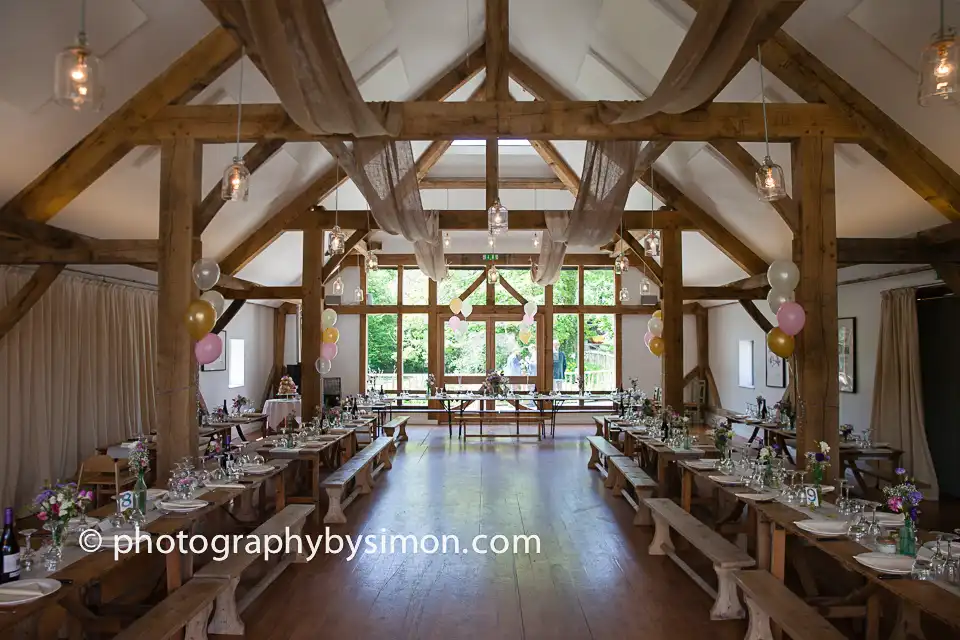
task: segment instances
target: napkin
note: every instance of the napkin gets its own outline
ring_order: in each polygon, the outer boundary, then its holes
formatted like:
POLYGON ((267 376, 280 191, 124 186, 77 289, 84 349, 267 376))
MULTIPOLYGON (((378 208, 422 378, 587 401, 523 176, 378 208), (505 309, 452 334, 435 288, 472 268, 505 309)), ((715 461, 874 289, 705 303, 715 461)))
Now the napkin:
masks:
POLYGON ((212 488, 223 488, 240 489, 244 489, 247 487, 245 485, 236 483, 232 483, 212 482, 209 481, 205 483, 205 487, 212 488))
POLYGON ((44 591, 38 583, 31 583, 20 585, 13 583, 9 583, 0 587, 0 599, 5 598, 11 599, 44 595, 44 591))

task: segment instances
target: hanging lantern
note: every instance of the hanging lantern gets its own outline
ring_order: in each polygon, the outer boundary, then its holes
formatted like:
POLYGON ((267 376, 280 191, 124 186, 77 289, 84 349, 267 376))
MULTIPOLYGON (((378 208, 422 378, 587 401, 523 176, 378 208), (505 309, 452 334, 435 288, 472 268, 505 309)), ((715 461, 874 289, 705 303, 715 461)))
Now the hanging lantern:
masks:
POLYGON ((344 285, 341 277, 339 273, 338 273, 332 284, 332 295, 342 295, 344 290, 344 285))
POLYGON ((233 157, 233 163, 226 168, 223 176, 221 186, 221 196, 224 201, 247 201, 249 193, 249 180, 251 175, 241 157, 233 157))
POLYGON ((660 246, 661 246, 659 234, 655 231, 651 230, 645 235, 641 241, 641 244, 647 257, 658 257, 660 254, 660 246))
POLYGON ((651 283, 648 278, 644 277, 643 281, 642 281, 640 290, 642 295, 649 295, 652 291, 651 283))
POLYGON ((614 264, 614 271, 616 275, 621 275, 629 270, 630 263, 628 258, 625 253, 620 253, 616 258, 614 264))
POLYGON ((498 199, 488 208, 488 231, 491 236, 501 235, 508 230, 508 220, 509 212, 507 208, 502 205, 498 199))
POLYGON ((55 60, 55 76, 54 97, 57 104, 77 110, 88 110, 97 111, 101 109, 105 91, 103 84, 103 69, 101 60, 93 54, 88 45, 85 27, 86 11, 86 0, 81 1, 81 23, 76 43, 60 52, 55 60))
POLYGON ((492 235, 488 235, 488 245, 492 250, 495 246, 495 237, 492 235))
POLYGON ((918 101, 921 106, 926 107, 941 104, 958 102, 958 65, 960 65, 960 53, 954 30, 946 28, 944 18, 944 1, 940 1, 940 29, 932 38, 932 42, 922 51, 919 80, 918 101))
POLYGON ((373 251, 369 251, 366 257, 365 265, 368 272, 373 272, 379 270, 379 264, 378 259, 376 255, 373 251))
POLYGON ((357 304, 362 304, 364 301, 364 292, 361 286, 358 285, 354 291, 354 299, 357 304))
POLYGON ((540 246, 540 238, 538 233, 534 233, 533 238, 533 244, 534 248, 539 248, 540 246))
POLYGON ((491 265, 488 269, 487 274, 487 282, 491 284, 495 284, 499 282, 500 276, 499 272, 495 265, 491 265))
POLYGON ((345 249, 346 235, 338 225, 335 225, 331 231, 329 246, 329 251, 332 256, 344 254, 345 249))
POLYGON ((445 248, 449 248, 451 244, 451 241, 449 232, 445 232, 443 236, 443 245, 445 248))
POLYGON ((786 197, 786 190, 783 171, 781 167, 773 162, 769 156, 766 156, 763 161, 756 174, 756 183, 759 199, 763 201, 775 201, 786 197))
POLYGON ((627 302, 630 298, 629 291, 626 286, 622 286, 619 292, 619 298, 620 302, 627 302))

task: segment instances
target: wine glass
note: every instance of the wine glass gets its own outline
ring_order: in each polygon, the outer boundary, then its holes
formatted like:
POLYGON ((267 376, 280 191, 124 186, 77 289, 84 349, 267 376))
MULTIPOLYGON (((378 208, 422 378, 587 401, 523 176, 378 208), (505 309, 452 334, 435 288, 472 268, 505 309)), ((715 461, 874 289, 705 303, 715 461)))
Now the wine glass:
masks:
POLYGON ((123 528, 126 524, 126 518, 122 510, 121 505, 120 495, 114 496, 116 507, 115 512, 108 520, 109 524, 116 529, 123 528))
POLYGON ((936 536, 934 551, 930 560, 930 568, 934 575, 939 578, 943 575, 946 563, 946 557, 943 552, 943 543, 946 535, 949 535, 944 532, 935 531, 930 533, 936 536))
POLYGON ((853 510, 852 516, 849 521, 847 532, 847 536, 852 540, 860 542, 866 536, 868 525, 865 518, 865 504, 859 500, 854 500, 851 506, 853 510))
POLYGON ((31 544, 31 536, 37 532, 38 529, 28 528, 20 530, 20 534, 24 537, 24 547, 21 553, 21 563, 23 571, 28 572, 32 569, 33 565, 34 555, 31 544))
POLYGON ((947 555, 942 576, 945 581, 951 584, 960 584, 960 559, 953 554, 953 544, 960 536, 949 533, 945 533, 943 538, 947 546, 947 555))
POLYGON ((883 530, 878 521, 877 520, 877 509, 882 505, 879 502, 865 501, 865 506, 872 508, 872 518, 869 523, 866 531, 865 538, 870 545, 874 544, 877 538, 883 535, 883 530))

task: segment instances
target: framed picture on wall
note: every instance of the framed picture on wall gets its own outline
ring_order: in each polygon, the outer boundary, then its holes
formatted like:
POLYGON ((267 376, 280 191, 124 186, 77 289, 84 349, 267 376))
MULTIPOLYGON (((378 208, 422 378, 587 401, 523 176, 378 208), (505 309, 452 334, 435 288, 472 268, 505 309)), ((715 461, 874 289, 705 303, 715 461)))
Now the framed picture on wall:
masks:
POLYGON ((838 318, 839 391, 849 393, 856 393, 857 368, 856 363, 856 318, 852 317, 838 318))
POLYGON ((787 380, 787 371, 786 362, 784 359, 770 351, 769 346, 766 344, 765 373, 765 383, 767 387, 776 388, 785 388, 787 380))
POLYGON ((201 372, 220 371, 225 371, 227 362, 226 357, 227 345, 229 344, 227 338, 227 331, 222 331, 219 335, 224 346, 219 357, 214 361, 207 365, 201 365, 201 372))
POLYGON ((738 358, 739 386, 745 388, 755 388, 754 365, 754 342, 751 340, 739 340, 738 358))

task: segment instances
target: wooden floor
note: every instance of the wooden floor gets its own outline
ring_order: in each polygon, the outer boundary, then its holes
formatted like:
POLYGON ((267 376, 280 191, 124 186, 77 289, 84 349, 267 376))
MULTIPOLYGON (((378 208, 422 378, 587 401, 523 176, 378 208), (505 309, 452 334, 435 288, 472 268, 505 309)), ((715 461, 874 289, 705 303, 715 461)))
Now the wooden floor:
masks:
POLYGON ((468 638, 501 639, 612 638, 653 640, 687 638, 740 639, 747 628, 743 621, 713 622, 709 620, 710 599, 668 559, 646 555, 652 532, 632 525, 633 510, 603 487, 598 473, 585 468, 590 454, 582 438, 593 433, 594 427, 558 427, 556 440, 518 442, 512 439, 464 442, 448 438, 446 428, 409 428, 410 441, 401 445, 392 469, 379 477, 374 493, 347 508, 350 524, 333 527, 340 534, 456 534, 466 544, 477 534, 538 534, 542 553, 511 555, 365 555, 348 562, 343 556, 316 557, 310 564, 294 565, 244 615, 248 638, 468 638))

